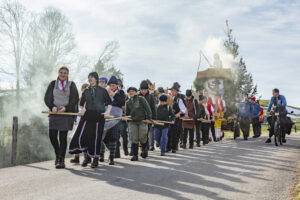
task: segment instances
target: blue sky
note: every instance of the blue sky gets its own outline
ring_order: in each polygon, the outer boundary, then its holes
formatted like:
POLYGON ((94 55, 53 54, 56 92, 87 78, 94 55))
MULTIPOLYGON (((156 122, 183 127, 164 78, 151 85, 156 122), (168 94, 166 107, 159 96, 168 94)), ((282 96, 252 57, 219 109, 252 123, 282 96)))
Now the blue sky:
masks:
POLYGON ((195 77, 199 56, 199 50, 205 50, 208 41, 215 39, 220 42, 224 37, 225 21, 227 18, 240 47, 239 51, 246 61, 247 68, 253 75, 254 80, 258 85, 259 92, 265 99, 270 97, 272 88, 278 87, 286 97, 290 105, 300 106, 299 78, 300 70, 298 66, 300 62, 300 1, 252 0, 253 1, 221 0, 200 1, 196 0, 185 1, 181 0, 147 0, 143 1, 135 0, 88 0, 84 1, 80 0, 20 0, 28 9, 38 12, 47 6, 53 6, 62 10, 73 24, 80 52, 92 56, 97 56, 107 41, 117 40, 120 45, 119 55, 115 62, 125 75, 125 86, 138 85, 142 79, 150 78, 158 86, 170 87, 174 81, 178 81, 182 86, 182 90, 190 88, 195 77))

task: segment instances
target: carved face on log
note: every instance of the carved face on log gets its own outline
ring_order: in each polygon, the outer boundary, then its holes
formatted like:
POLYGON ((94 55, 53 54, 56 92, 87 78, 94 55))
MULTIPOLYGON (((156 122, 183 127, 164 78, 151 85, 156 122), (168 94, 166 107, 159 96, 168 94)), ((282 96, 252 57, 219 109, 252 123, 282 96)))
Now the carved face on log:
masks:
POLYGON ((211 78, 212 79, 208 79, 204 84, 205 91, 206 90, 207 90, 209 94, 215 95, 219 94, 217 95, 223 96, 224 94, 224 81, 223 79, 211 78))

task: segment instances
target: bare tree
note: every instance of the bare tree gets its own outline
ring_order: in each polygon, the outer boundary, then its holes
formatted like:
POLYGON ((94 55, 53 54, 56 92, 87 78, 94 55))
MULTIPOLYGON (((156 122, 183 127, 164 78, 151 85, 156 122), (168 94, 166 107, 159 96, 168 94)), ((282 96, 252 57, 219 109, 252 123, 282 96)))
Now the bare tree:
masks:
MULTIPOLYGON (((14 59, 15 70, 16 82, 16 92, 17 106, 19 106, 20 100, 20 74, 25 38, 28 26, 28 14, 24 6, 16 1, 5 1, 0 8, 0 27, 1 27, 0 31, 1 37, 5 38, 7 42, 10 46, 12 50, 12 56, 14 59)), ((7 74, 7 72, 3 68, 1 71, 7 74)))
POLYGON ((31 23, 28 40, 29 44, 28 52, 28 68, 26 74, 26 79, 28 84, 31 85, 32 81, 36 76, 38 74, 45 74, 50 75, 58 65, 67 65, 73 62, 73 53, 76 46, 74 35, 72 31, 72 26, 68 19, 56 8, 49 7, 44 10, 44 12, 37 16, 35 20, 31 23))
POLYGON ((101 76, 105 76, 110 77, 108 76, 114 75, 122 79, 123 79, 123 75, 120 70, 116 69, 115 65, 112 62, 116 57, 118 53, 119 47, 119 45, 117 41, 111 41, 107 43, 106 43, 95 65, 94 66, 94 70, 101 76))

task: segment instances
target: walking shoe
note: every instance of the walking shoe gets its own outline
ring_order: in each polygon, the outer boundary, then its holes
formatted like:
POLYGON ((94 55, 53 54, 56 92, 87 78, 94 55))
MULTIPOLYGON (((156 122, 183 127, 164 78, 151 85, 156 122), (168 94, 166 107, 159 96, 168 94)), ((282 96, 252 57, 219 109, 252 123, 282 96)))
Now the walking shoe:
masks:
POLYGON ((268 138, 265 143, 271 143, 271 138, 268 138))
POLYGON ((79 164, 80 162, 79 156, 75 156, 74 158, 70 160, 70 163, 79 164))
POLYGON ((246 137, 244 137, 244 140, 248 140, 248 138, 246 137))
POLYGON ((193 149, 193 146, 189 146, 189 149, 193 149))
POLYGON ((115 154, 115 158, 121 158, 120 153, 121 152, 119 152, 115 154))
POLYGON ((97 168, 99 164, 98 161, 99 163, 99 159, 98 158, 94 158, 92 164, 91 163, 91 168, 97 168))
POLYGON ((115 165, 114 160, 115 159, 111 156, 110 155, 110 160, 109 165, 115 165))
POLYGON ((131 159, 131 161, 138 161, 138 152, 139 148, 138 144, 132 143, 132 148, 131 148, 133 156, 131 159))
POLYGON ((150 151, 154 151, 155 150, 154 146, 149 149, 150 151))
POLYGON ((91 159, 86 153, 84 156, 84 160, 82 164, 82 167, 85 167, 89 164, 87 163, 91 163, 91 159))
POLYGON ((133 156, 131 159, 131 161, 138 161, 138 156, 133 156))
POLYGON ((124 155, 127 156, 129 155, 128 148, 124 148, 124 155))
POLYGON ((143 143, 145 144, 142 144, 142 150, 141 157, 145 159, 146 158, 148 157, 148 150, 147 143, 143 143))
POLYGON ((100 157, 99 162, 104 162, 104 154, 102 153, 100 153, 100 157))
POLYGON ((202 145, 198 144, 197 143, 197 147, 200 147, 202 145))
POLYGON ((64 169, 65 167, 64 157, 60 157, 56 166, 56 169, 64 169))
POLYGON ((182 144, 184 145, 181 145, 181 148, 186 149, 186 144, 182 144))
POLYGON ((172 150, 172 153, 176 153, 176 150, 172 150))
POLYGON ((286 143, 286 139, 284 137, 282 140, 282 143, 286 143))
POLYGON ((161 156, 165 156, 165 153, 161 153, 161 156))
POLYGON ((59 160, 59 156, 57 155, 56 154, 55 165, 56 166, 58 164, 59 160))

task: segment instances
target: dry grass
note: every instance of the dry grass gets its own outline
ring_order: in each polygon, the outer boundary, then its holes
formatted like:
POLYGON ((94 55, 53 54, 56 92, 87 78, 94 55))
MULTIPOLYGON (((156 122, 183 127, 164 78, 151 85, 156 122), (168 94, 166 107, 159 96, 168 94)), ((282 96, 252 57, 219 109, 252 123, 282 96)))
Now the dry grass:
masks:
POLYGON ((291 200, 300 200, 300 161, 298 161, 298 167, 296 176, 294 181, 294 185, 292 189, 290 191, 291 200))

